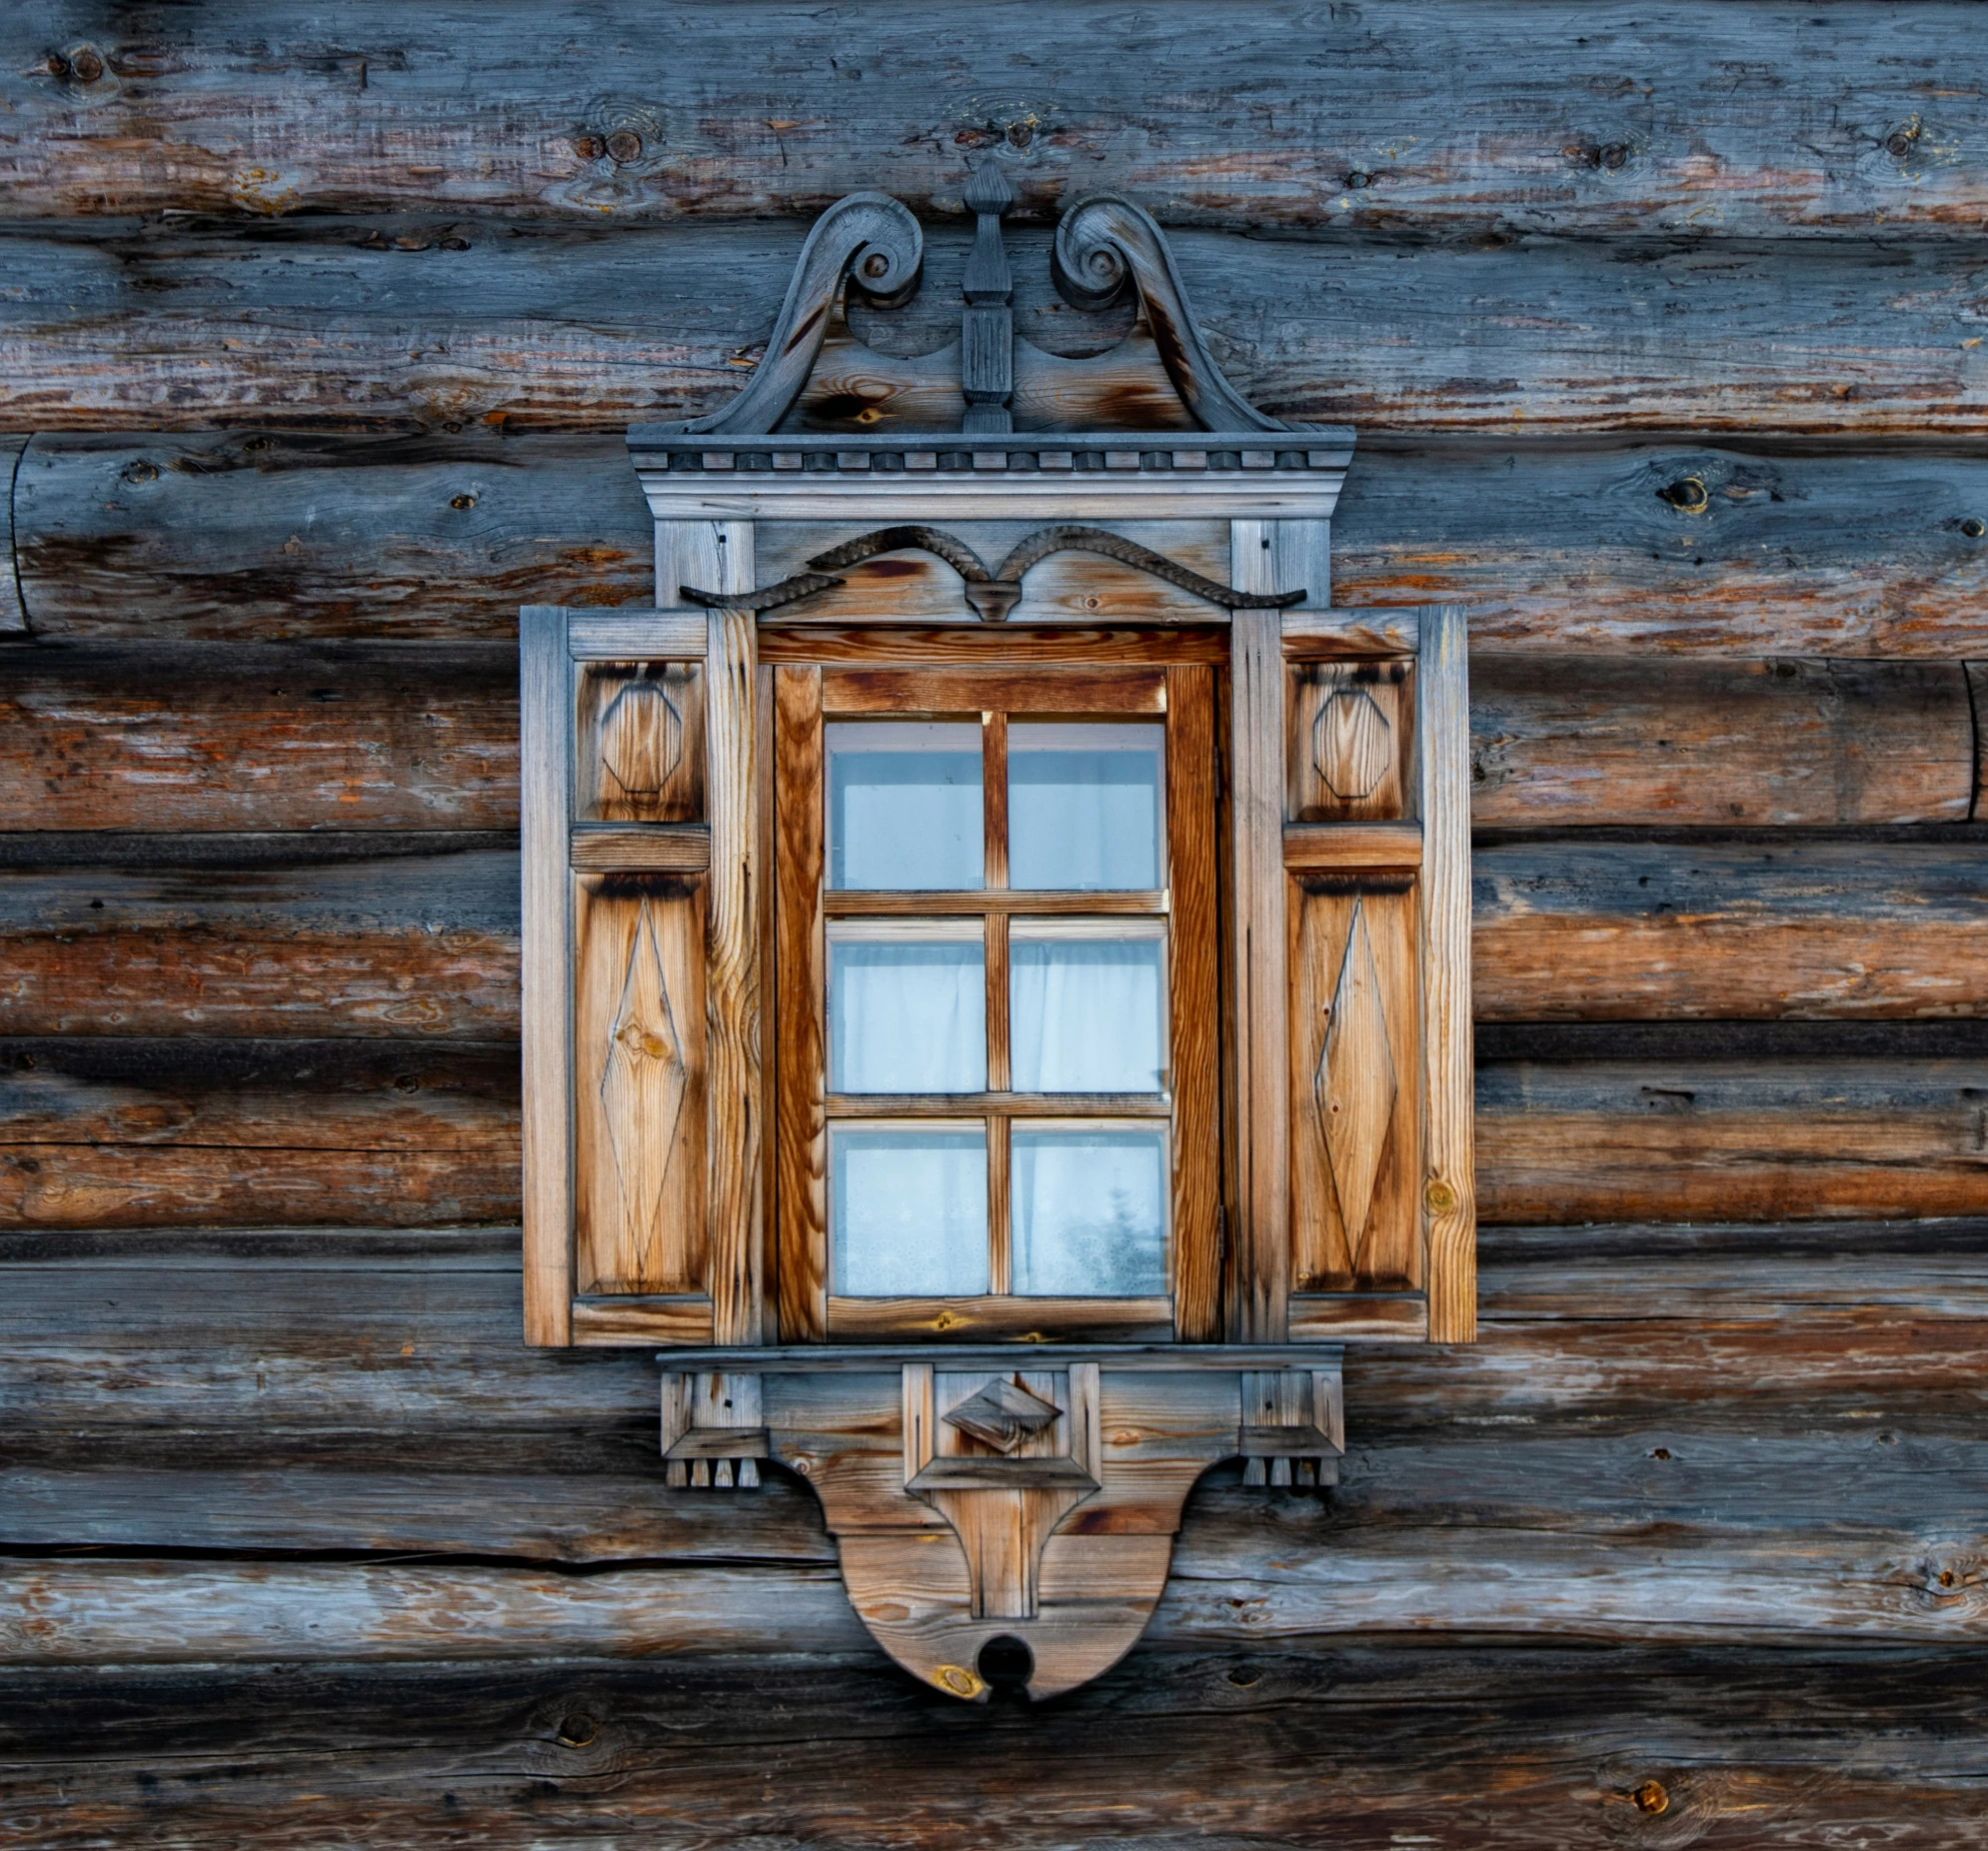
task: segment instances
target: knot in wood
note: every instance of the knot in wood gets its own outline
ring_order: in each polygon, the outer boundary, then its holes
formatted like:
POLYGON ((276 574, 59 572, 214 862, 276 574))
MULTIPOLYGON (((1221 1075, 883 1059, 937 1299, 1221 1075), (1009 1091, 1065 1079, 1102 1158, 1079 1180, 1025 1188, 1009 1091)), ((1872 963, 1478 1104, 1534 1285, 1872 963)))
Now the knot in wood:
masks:
POLYGON ((1662 1814, 1668 1809, 1669 1799, 1667 1791, 1661 1783, 1653 1779, 1637 1785, 1630 1797, 1639 1810, 1650 1815, 1662 1814))

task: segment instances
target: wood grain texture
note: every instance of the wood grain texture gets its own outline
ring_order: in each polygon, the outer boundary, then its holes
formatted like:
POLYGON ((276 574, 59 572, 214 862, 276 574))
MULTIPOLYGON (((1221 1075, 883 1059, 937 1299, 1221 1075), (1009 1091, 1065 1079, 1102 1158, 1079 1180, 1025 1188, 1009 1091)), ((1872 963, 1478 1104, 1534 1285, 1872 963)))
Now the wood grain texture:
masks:
MULTIPOLYGON (((1390 623, 1432 596, 1467 602, 1480 649, 1766 656, 1988 657, 1981 601, 1988 546, 1963 529, 1988 508, 1988 464, 1957 449, 1857 450, 1578 439, 1407 439, 1364 429, 1332 529, 1341 606, 1387 608, 1390 623)), ((521 599, 599 608, 652 598, 650 522, 619 431, 585 435, 442 433, 416 438, 276 431, 143 436, 41 435, 23 456, 14 508, 21 591, 30 625, 45 638, 290 638, 352 636, 452 639, 511 636, 521 599)), ((995 651, 1006 639, 981 631, 960 636, 960 648, 995 651)), ((1121 648, 1185 647, 1188 639, 1148 635, 1121 648)), ((818 631, 807 647, 834 648, 818 631)))
POLYGON ((570 1341, 569 1302, 576 1283, 578 1183, 574 1152, 577 1074, 574 893, 565 867, 574 814, 574 670, 568 654, 565 613, 558 608, 532 607, 520 612, 520 763, 522 792, 520 979, 521 1085, 521 1206, 526 1256, 525 1324, 527 1341, 556 1345, 570 1341))
MULTIPOLYGON (((0 665, 0 822, 8 830, 512 829, 517 821, 516 655, 507 643, 416 644, 357 641, 274 645, 98 641, 4 653, 0 665)), ((1472 807, 1479 826, 1652 824, 1673 827, 1881 825, 1966 819, 1974 782, 1973 728, 1962 664, 1901 661, 1538 656, 1506 651, 1478 653, 1473 665, 1472 807)), ((1014 640, 973 632, 960 641, 980 653, 1014 640)))
MULTIPOLYGON (((63 842, 82 864, 0 870, 0 938, 11 979, 0 999, 0 1025, 15 1033, 508 1037, 518 1033, 518 861, 512 852, 452 844, 356 835, 343 843, 240 838, 63 842), (350 849, 350 858, 301 860, 328 849, 350 849)), ((1970 842, 1645 842, 1569 838, 1488 843, 1474 854, 1473 952, 1476 1015, 1483 1020, 1971 1017, 1988 1011, 1978 943, 1984 922, 1978 847, 1970 842)))
POLYGON ((1626 7, 1517 6, 1493 23, 1457 0, 1355 21, 1279 4, 1244 26, 1203 4, 1165 4, 1133 21, 1081 13, 1047 20, 1022 4, 990 5, 941 48, 894 9, 866 4, 830 25, 794 5, 754 7, 752 33, 770 55, 741 65, 736 11, 712 3, 681 8, 666 46, 607 19, 576 15, 570 36, 549 41, 525 15, 494 14, 473 42, 454 13, 415 16, 377 4, 355 9, 330 51, 309 8, 236 3, 152 36, 122 33, 79 5, 56 10, 44 25, 48 44, 98 54, 61 76, 23 59, 6 92, 24 143, 10 178, 19 215, 91 217, 105 210, 290 213, 430 207, 462 229, 492 210, 621 223, 780 212, 875 186, 927 211, 960 212, 967 150, 1006 146, 1023 216, 1041 217, 1077 185, 1167 201, 1185 219, 1309 231, 1378 228, 1431 232, 1857 234, 1880 222, 1903 239, 1958 234, 1985 203, 1980 163, 1942 98, 1977 75, 1962 8, 1847 6, 1821 18, 1688 3, 1658 20, 1626 7), (1004 69, 1021 45, 1050 80, 962 96, 951 68, 1004 69), (619 73, 614 101, 597 89, 604 63, 619 73))
MULTIPOLYGON (((765 1257, 761 1043, 761 907, 766 901, 759 857, 758 705, 754 623, 750 613, 712 612, 704 674, 710 764, 706 780, 713 851, 707 903, 708 960, 706 978, 709 1077, 709 1259, 716 1342, 751 1343, 761 1339, 765 1257)), ((711 582, 720 590, 740 590, 752 584, 751 526, 733 522, 722 535, 725 571, 711 582)))
POLYGON ((19 1227, 138 1226, 168 1222, 238 1225, 287 1221, 421 1226, 518 1215, 519 1089, 517 1046, 459 1045, 449 1048, 394 1041, 214 1041, 111 1037, 8 1043, 0 1090, 0 1221, 19 1227))
POLYGON ((1111 1835, 1154 1844, 1381 1847, 1408 1837, 1444 1851, 1611 1847, 1634 1835, 1781 1851, 1833 1838, 1880 1840, 1909 1851, 1962 1851, 1982 1829, 1970 1748, 1983 1683, 1979 1656, 1964 1649, 1669 1646, 1599 1652, 1549 1643, 1432 1645, 1338 1639, 1326 1644, 1142 1648, 1090 1690, 1050 1707, 959 1716, 948 1699, 843 1653, 807 1662, 768 1704, 762 1658, 674 1658, 666 1668, 588 1657, 534 1664, 24 1669, 0 1677, 0 1707, 20 1769, 10 1786, 6 1829, 62 1851, 143 1835, 172 1848, 223 1842, 287 1851, 355 1835, 388 1851, 432 1843, 437 1816, 496 1851, 638 1839, 666 1851, 750 1846, 781 1834, 828 1842, 858 1829, 874 1845, 963 1851, 992 1832, 1029 1850, 1111 1835), (1330 1837, 1320 1828, 1317 1780, 1292 1780, 1291 1766, 1330 1769, 1330 1837), (956 1771, 966 1742, 974 1744, 974 1804, 964 1818, 956 1771), (1098 1755, 1100 1736, 1135 1740, 1137 1753, 1098 1755))
POLYGON ((1471 1342, 1476 1332, 1475 1252, 1477 1161, 1472 1108, 1472 945, 1468 726, 1469 696, 1466 615, 1459 605, 1437 605, 1422 610, 1416 672, 1417 792, 1424 837, 1424 858, 1419 887, 1422 922, 1421 1006, 1426 1086, 1424 1207, 1430 1336, 1436 1342, 1471 1342))
POLYGON ((826 953, 821 899, 824 871, 823 749, 820 670, 777 667, 774 676, 773 756, 776 785, 775 906, 778 924, 772 993, 778 1020, 775 1142, 776 1301, 780 1338, 786 1342, 826 1339, 828 1244, 826 1094, 826 953))
POLYGON ((1222 1235, 1220 1123, 1219 783, 1215 676, 1207 668, 1183 667, 1167 671, 1168 734, 1166 812, 1169 826, 1168 875, 1171 898, 1169 1075, 1173 1106, 1173 1285, 1175 1334, 1184 1341, 1216 1340, 1222 1330, 1222 1235))
MULTIPOLYGON (((1289 1285, 1287 1010, 1285 987, 1285 878, 1282 866, 1285 687, 1279 621, 1274 613, 1236 612, 1232 622, 1227 742, 1230 910, 1227 1027, 1231 1041, 1233 1120, 1227 1131, 1234 1169, 1230 1238, 1228 1336, 1244 1340, 1281 1340, 1289 1285)), ((1265 522, 1232 523, 1232 572, 1238 589, 1273 592, 1272 528, 1265 522)))
MULTIPOLYGON (((0 226, 19 285, 0 342, 1 407, 17 429, 289 427, 443 433, 473 425, 564 430, 694 416, 724 404, 748 375, 807 231, 805 220, 640 227, 522 217, 478 224, 305 215, 287 221, 244 215, 150 226, 126 217, 0 226), (402 236, 430 245, 418 255, 392 248, 402 236), (439 318, 449 323, 448 345, 426 339, 439 318)), ((1619 246, 1620 260, 1597 264, 1586 242, 1495 238, 1466 244, 1260 238, 1181 226, 1171 236, 1182 279, 1231 383, 1260 409, 1281 419, 1418 433, 1592 434, 1632 432, 1964 438, 1980 424, 1988 363, 1954 337, 1954 318, 1979 290, 1978 260, 1968 243, 1893 242, 1875 222, 1863 237, 1810 245, 1660 238, 1619 246), (1462 322, 1430 304, 1470 302, 1462 322)), ((1013 239, 1020 329, 1047 322, 1067 344, 1094 351, 1102 330, 1051 304, 1044 231, 1013 239)), ((958 314, 948 281, 968 249, 964 228, 929 227, 925 288, 938 315, 958 314)), ((914 344, 924 331, 915 317, 882 340, 914 344)), ((1357 574, 1339 574, 1339 598, 1356 604, 1357 574)))

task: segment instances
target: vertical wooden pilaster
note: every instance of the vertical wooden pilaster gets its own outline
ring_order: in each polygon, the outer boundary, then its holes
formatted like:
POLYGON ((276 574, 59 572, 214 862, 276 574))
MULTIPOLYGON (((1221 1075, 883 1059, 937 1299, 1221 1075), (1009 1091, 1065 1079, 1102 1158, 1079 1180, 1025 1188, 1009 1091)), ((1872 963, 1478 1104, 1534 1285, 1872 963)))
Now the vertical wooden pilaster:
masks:
POLYGON ((573 769, 573 699, 566 612, 560 607, 526 607, 521 613, 523 1004, 524 1298, 525 1340, 537 1346, 571 1343, 573 1199, 572 1146, 573 1021, 571 893, 567 868, 573 769))
POLYGON ((1417 683, 1420 800, 1423 838, 1422 898, 1424 1062, 1427 1080, 1425 1215, 1430 1340, 1467 1343, 1476 1335, 1472 1002, 1471 991, 1467 627, 1461 606, 1429 606, 1421 612, 1417 683))
MULTIPOLYGON (((1232 863, 1233 956, 1229 1012, 1234 1050, 1236 1222, 1229 1232, 1233 1261, 1229 1336, 1236 1341, 1282 1341, 1287 1333, 1289 1267, 1287 1012, 1285 972, 1286 898, 1282 851, 1284 684, 1280 613, 1239 609, 1232 617, 1230 676, 1230 832, 1232 863)), ((1275 591, 1275 523, 1235 520, 1231 525, 1231 583, 1243 591, 1275 591)))

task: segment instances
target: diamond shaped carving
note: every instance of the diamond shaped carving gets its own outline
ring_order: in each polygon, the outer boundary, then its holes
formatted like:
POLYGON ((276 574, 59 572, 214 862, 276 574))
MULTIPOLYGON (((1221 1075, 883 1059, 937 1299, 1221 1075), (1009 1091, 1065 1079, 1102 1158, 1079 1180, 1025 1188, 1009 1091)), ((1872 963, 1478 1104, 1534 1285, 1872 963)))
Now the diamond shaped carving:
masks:
POLYGON ((1314 726, 1314 762, 1319 776, 1336 796, 1346 801, 1368 797, 1384 778, 1392 759, 1391 723, 1364 689, 1339 689, 1322 705, 1314 726))
POLYGON ((677 1129, 688 1086, 688 1071, 663 969, 662 955, 650 903, 644 899, 638 913, 622 992, 613 1022, 600 1091, 620 1191, 622 1252, 641 1255, 662 1226, 666 1189, 677 1144, 677 1129))
POLYGON ((608 706, 601 723, 601 756, 604 767, 629 796, 652 796, 661 792, 681 761, 683 729, 682 716, 663 688, 655 682, 639 680, 622 689, 608 706))
POLYGON ((1355 904, 1330 1011, 1330 1022, 1314 1077, 1313 1090, 1349 1254, 1354 1270, 1371 1208, 1374 1185, 1387 1142, 1397 1091, 1397 1079, 1385 1017, 1379 977, 1362 903, 1355 904))
POLYGON ((1011 1380, 997 1378, 943 1416, 948 1424, 1005 1454, 1054 1422, 1062 1410, 1011 1380))

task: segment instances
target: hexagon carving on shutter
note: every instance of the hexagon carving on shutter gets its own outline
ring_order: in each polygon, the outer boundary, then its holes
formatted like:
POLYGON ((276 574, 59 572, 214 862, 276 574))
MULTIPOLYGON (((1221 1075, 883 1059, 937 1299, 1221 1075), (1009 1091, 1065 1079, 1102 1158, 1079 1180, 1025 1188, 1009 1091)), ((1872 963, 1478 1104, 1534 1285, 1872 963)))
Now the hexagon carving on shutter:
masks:
POLYGON ((603 715, 600 732, 602 764, 625 792, 634 797, 660 793, 680 763, 684 727, 681 715, 660 684, 645 680, 633 682, 618 693, 603 715))
POLYGON ((1318 773, 1330 790, 1341 799, 1356 800, 1371 794, 1388 770, 1393 752, 1391 723, 1364 689, 1341 689, 1323 704, 1314 727, 1314 760, 1318 773))

